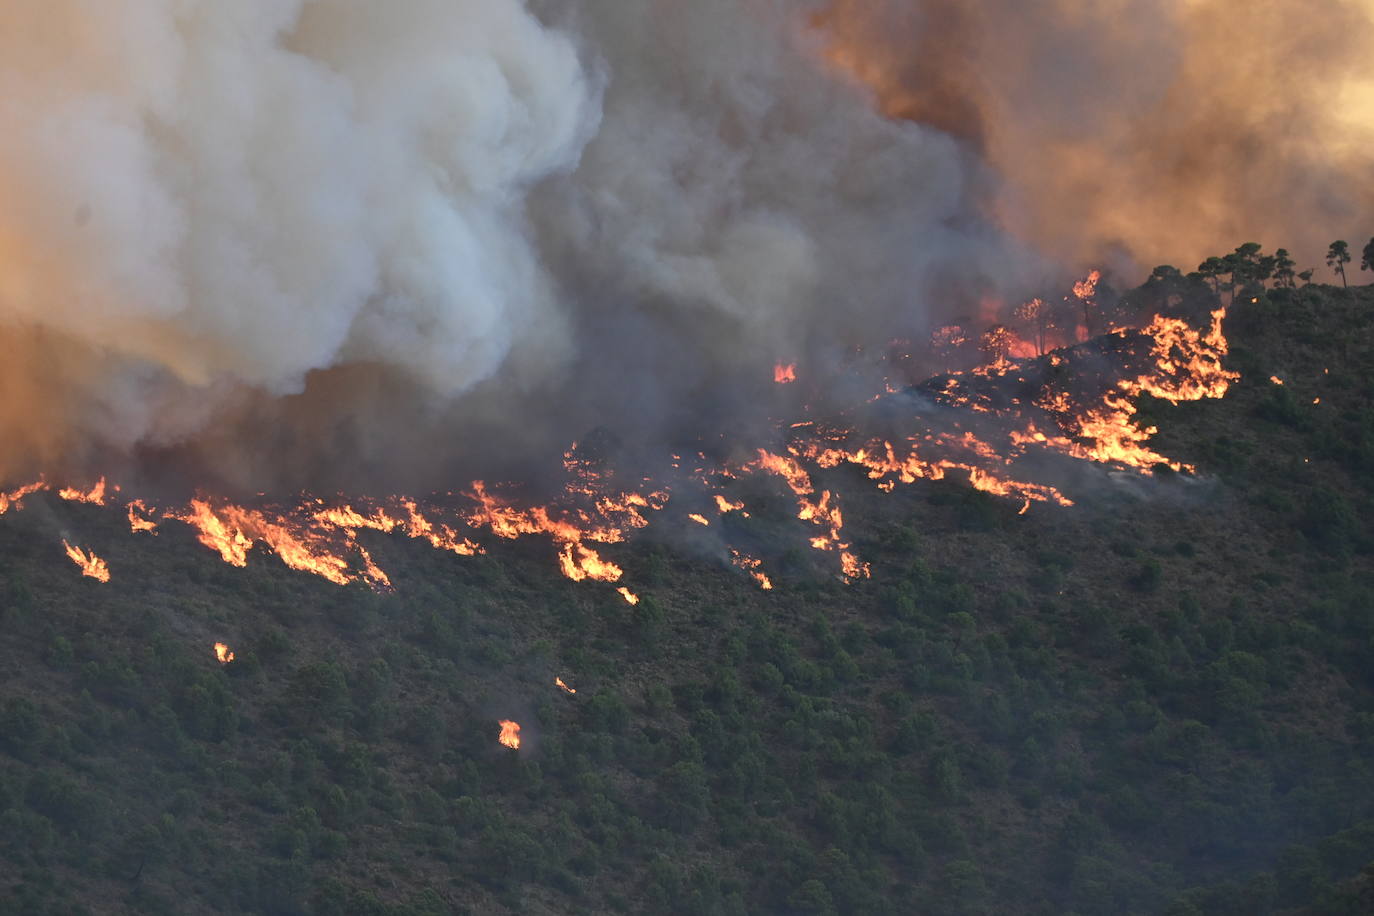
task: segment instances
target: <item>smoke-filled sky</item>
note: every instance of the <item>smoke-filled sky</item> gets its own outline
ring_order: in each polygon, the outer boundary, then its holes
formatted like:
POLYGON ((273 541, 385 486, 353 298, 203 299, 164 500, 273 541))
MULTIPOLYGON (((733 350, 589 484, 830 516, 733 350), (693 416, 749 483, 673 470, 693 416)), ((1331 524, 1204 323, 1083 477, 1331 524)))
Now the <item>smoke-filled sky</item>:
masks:
POLYGON ((0 442, 0 473, 146 462, 149 454, 195 455, 228 483, 247 487, 406 478, 437 487, 455 457, 485 450, 513 456, 603 423, 635 429, 648 441, 699 423, 752 415, 738 380, 786 356, 821 365, 850 346, 920 333, 987 292, 1014 296, 1097 261, 1126 272, 1167 260, 1186 267, 1248 239, 1297 249, 1314 264, 1329 238, 1374 231, 1372 3, 1212 0, 1018 3, 1011 0, 641 0, 416 0, 387 5, 368 0, 48 0, 0 7, 0 442))

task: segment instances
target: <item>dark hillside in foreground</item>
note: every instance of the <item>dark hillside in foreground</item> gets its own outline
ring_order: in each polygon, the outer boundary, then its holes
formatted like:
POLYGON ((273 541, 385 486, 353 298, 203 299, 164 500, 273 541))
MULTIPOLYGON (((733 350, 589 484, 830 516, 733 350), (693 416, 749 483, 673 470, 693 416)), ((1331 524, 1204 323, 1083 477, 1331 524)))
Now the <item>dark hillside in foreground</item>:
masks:
POLYGON ((946 481, 877 494, 856 472, 831 472, 873 580, 852 587, 794 574, 765 594, 733 569, 644 542, 611 551, 645 598, 630 608, 609 589, 560 579, 544 543, 494 544, 488 556, 458 559, 382 536, 368 543, 395 573, 395 595, 337 588, 260 556, 245 571, 222 565, 182 528, 132 538, 120 513, 43 501, 0 519, 0 913, 1039 913, 1349 913, 1369 887, 1358 875, 1374 856, 1374 287, 1306 287, 1235 305, 1226 327, 1240 381, 1224 401, 1143 404, 1164 453, 1197 466, 1201 475, 1140 478, 1088 468, 1076 508, 1021 507, 946 481), (69 527, 96 544, 117 574, 108 586, 80 578, 52 541, 69 527), (514 753, 495 743, 500 718, 519 720, 526 745, 514 753), (210 648, 226 641, 238 658, 221 668, 210 648))

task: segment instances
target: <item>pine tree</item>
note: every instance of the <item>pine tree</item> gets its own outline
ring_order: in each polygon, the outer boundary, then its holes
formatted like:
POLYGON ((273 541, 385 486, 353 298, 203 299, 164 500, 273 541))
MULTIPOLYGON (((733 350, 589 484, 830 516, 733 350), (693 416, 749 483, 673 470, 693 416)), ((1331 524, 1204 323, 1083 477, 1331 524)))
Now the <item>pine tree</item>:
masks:
POLYGON ((1348 243, 1342 239, 1331 243, 1326 259, 1326 264, 1341 276, 1343 287, 1348 288, 1344 265, 1350 262, 1352 258, 1349 249, 1348 243))

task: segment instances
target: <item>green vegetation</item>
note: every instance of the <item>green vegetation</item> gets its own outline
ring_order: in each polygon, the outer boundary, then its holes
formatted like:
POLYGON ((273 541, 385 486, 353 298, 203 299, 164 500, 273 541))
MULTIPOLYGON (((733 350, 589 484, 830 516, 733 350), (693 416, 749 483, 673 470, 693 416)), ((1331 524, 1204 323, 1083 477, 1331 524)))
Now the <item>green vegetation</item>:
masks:
POLYGON ((224 566, 177 527, 131 538, 117 513, 66 505, 59 511, 111 564, 112 584, 84 580, 53 545, 52 516, 38 503, 0 523, 0 914, 264 912, 288 914, 591 913, 1167 913, 1364 912, 1374 840, 1374 288, 1294 287, 1288 255, 1265 262, 1256 247, 1197 275, 1161 268, 1135 296, 1177 300, 1242 290, 1226 326, 1242 381, 1224 401, 1142 405, 1164 452, 1201 468, 1200 478, 1163 474, 1145 486, 1087 468, 1075 509, 1021 508, 946 481, 879 494, 858 473, 832 472, 872 579, 851 588, 798 571, 767 594, 717 561, 642 542, 609 551, 645 599, 632 608, 607 588, 561 580, 544 544, 494 544, 489 556, 459 559, 378 535, 367 544, 395 575, 395 595, 336 588, 257 556, 247 571, 224 566), (495 743, 501 717, 521 722, 524 747, 511 752, 495 743), (237 660, 221 667, 210 647, 229 643, 237 660))

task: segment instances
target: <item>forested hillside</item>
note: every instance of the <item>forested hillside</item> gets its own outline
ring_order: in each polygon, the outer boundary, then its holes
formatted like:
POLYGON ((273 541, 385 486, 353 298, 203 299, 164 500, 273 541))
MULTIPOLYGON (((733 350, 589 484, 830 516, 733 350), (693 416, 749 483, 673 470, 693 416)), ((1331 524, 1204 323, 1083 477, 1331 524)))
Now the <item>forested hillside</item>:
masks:
MULTIPOLYGON (((1074 508, 1004 501, 948 479, 877 493, 857 470, 835 469, 826 484, 846 493, 847 526, 873 577, 847 586, 783 555, 773 591, 663 535, 613 552, 642 597, 639 604, 560 578, 539 542, 495 543, 486 555, 462 559, 379 534, 367 546, 392 572, 394 594, 338 587, 265 560, 233 569, 175 527, 131 538, 122 515, 94 507, 50 505, 43 496, 0 520, 0 913, 911 913, 1355 913, 1370 891, 1359 874, 1374 855, 1374 287, 1276 288, 1233 304, 1225 327, 1239 381, 1224 400, 1141 405, 1163 452, 1199 469, 1144 477, 1087 466, 1074 508), (82 577, 50 544, 70 527, 99 542, 117 576, 107 585, 82 577), (518 751, 497 743, 503 718, 522 724, 518 751), (211 647, 220 641, 235 654, 222 665, 211 647)), ((793 512, 782 491, 754 507, 761 532, 793 512)))

